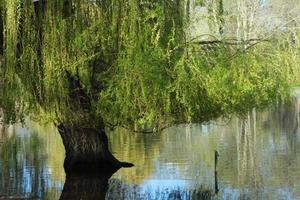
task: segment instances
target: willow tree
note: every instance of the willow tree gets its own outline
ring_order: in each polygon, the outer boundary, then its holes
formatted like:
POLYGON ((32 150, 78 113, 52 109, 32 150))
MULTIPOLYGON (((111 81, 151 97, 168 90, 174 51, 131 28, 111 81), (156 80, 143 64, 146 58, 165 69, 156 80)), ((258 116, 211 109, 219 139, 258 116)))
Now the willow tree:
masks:
POLYGON ((64 165, 66 171, 95 171, 106 168, 113 169, 133 166, 132 164, 118 161, 109 151, 105 127, 123 126, 137 130, 151 127, 158 130, 168 124, 202 122, 220 116, 226 116, 232 113, 241 112, 268 104, 281 98, 289 81, 287 72, 290 68, 285 58, 273 59, 278 51, 285 50, 285 45, 278 46, 275 53, 271 53, 271 45, 258 45, 245 53, 240 53, 222 43, 212 51, 188 40, 189 1, 175 0, 154 0, 150 1, 134 0, 42 0, 38 1, 26 0, 0 0, 0 42, 1 64, 0 97, 1 119, 8 124, 24 120, 25 116, 32 119, 54 123, 62 138, 66 151, 66 157, 64 165))

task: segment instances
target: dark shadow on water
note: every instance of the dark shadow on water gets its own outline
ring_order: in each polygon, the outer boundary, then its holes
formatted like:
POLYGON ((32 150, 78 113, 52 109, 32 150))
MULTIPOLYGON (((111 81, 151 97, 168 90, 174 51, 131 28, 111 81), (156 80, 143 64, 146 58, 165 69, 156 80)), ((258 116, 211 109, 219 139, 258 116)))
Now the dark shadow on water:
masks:
POLYGON ((109 178, 113 175, 114 171, 110 171, 104 170, 104 171, 97 173, 83 173, 85 174, 77 173, 70 173, 66 175, 66 179, 61 196, 60 195, 60 200, 94 200, 104 200, 108 189, 108 182, 109 178))

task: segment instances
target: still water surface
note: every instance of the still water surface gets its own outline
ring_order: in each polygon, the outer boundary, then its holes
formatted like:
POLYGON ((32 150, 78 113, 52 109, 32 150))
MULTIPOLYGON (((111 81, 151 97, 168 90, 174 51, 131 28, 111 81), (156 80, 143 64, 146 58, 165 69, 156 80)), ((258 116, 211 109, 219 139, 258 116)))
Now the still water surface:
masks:
MULTIPOLYGON (((184 125, 171 127, 158 134, 138 134, 119 129, 109 134, 112 152, 121 160, 136 163, 134 168, 120 170, 110 178, 106 192, 106 199, 199 199, 199 193, 211 194, 215 193, 214 164, 214 150, 218 150, 220 156, 217 168, 219 193, 213 196, 214 199, 300 199, 300 133, 299 129, 300 109, 300 97, 294 97, 291 105, 280 105, 262 112, 253 111, 243 118, 234 117, 230 120, 221 120, 205 124, 184 125)), ((8 129, 0 131, 0 199, 5 199, 12 195, 15 199, 25 198, 38 199, 59 199, 65 183, 65 176, 63 168, 64 150, 60 137, 53 127, 42 127, 28 121, 25 127, 17 125, 8 129)))

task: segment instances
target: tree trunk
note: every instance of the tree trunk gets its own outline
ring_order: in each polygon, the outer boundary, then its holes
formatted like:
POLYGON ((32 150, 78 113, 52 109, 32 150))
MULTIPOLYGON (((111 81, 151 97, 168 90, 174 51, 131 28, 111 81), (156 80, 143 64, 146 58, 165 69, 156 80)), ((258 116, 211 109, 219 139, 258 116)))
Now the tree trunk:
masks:
POLYGON ((109 171, 113 173, 122 167, 132 167, 134 164, 123 162, 121 162, 114 157, 109 150, 108 143, 108 139, 103 128, 88 127, 88 128, 81 126, 68 126, 61 124, 57 126, 63 141, 64 147, 65 145, 66 155, 64 166, 65 170, 67 174, 74 172, 85 173, 87 172, 92 173, 96 172, 109 171))

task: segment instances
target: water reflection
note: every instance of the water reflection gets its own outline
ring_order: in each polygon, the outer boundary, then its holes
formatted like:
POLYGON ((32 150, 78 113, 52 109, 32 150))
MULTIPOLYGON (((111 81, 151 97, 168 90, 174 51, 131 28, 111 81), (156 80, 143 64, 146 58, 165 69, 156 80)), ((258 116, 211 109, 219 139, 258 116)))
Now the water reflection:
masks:
POLYGON ((108 179, 111 177, 112 173, 108 172, 104 172, 100 174, 67 174, 66 179, 62 193, 59 200, 104 200, 108 189, 108 179))
POLYGON ((0 127, 0 199, 12 196, 39 199, 131 199, 206 199, 210 197, 218 199, 300 199, 300 159, 299 155, 300 147, 299 130, 300 98, 295 97, 290 105, 280 105, 263 112, 253 111, 243 118, 233 118, 228 122, 218 121, 207 124, 186 126, 182 125, 172 127, 159 134, 142 134, 130 133, 125 130, 120 129, 109 134, 112 150, 118 159, 136 163, 134 168, 120 170, 109 179, 111 174, 96 176, 67 176, 65 181, 65 175, 63 169, 64 150, 59 136, 52 127, 42 127, 29 123, 23 128, 17 125, 6 130, 0 127), (220 155, 217 168, 218 172, 219 190, 218 195, 214 195, 215 186, 214 171, 215 149, 220 155))
POLYGON ((11 126, 4 131, 4 127, 0 139, 0 197, 9 197, 17 199, 23 197, 37 199, 42 197, 46 199, 58 199, 60 192, 58 192, 63 186, 64 178, 60 177, 61 178, 56 177, 56 173, 52 173, 53 169, 51 163, 56 161, 51 161, 51 159, 55 160, 60 160, 59 157, 54 157, 55 149, 55 144, 52 139, 45 135, 41 135, 37 132, 30 132, 29 129, 18 126, 11 126), (50 145, 52 146, 51 150, 49 149, 50 145), (52 151, 52 156, 50 153, 52 151))

